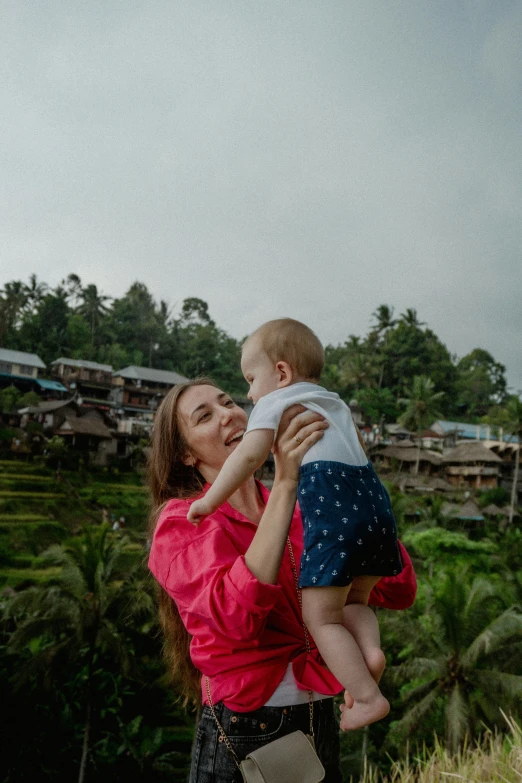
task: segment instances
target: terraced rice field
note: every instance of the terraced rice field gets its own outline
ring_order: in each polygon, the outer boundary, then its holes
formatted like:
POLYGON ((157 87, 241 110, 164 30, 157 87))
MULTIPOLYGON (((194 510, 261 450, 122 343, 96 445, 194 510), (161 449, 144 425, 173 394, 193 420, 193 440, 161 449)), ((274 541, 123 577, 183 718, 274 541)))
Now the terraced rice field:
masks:
POLYGON ((126 546, 124 561, 129 570, 144 557, 144 537, 138 531, 143 530, 147 512, 146 489, 129 475, 129 483, 125 483, 126 475, 121 482, 104 481, 103 476, 65 472, 61 477, 42 463, 0 460, 0 587, 8 585, 14 588, 40 583, 56 575, 57 568, 41 568, 38 556, 52 544, 60 543, 81 530, 84 525, 102 523, 101 508, 106 507, 111 517, 125 516, 128 529, 132 524, 134 541, 126 546))

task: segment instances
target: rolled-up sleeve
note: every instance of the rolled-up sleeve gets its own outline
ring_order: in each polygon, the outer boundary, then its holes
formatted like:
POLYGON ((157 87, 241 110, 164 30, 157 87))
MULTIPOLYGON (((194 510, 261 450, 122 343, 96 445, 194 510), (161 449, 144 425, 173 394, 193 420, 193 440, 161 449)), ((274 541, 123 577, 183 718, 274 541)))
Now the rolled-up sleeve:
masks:
POLYGON ((208 518, 198 529, 191 526, 187 529, 187 520, 178 518, 169 526, 171 531, 176 530, 176 534, 170 537, 171 547, 166 549, 164 543, 169 530, 165 529, 160 533, 161 538, 156 542, 158 551, 163 546, 163 557, 168 557, 168 566, 163 569, 155 568, 153 557, 149 562, 152 571, 160 583, 175 601, 188 632, 196 636, 205 628, 233 640, 238 645, 249 645, 262 633, 269 613, 278 601, 282 589, 279 585, 265 584, 256 579, 245 563, 243 552, 238 550, 238 544, 229 537, 223 525, 208 518), (187 533, 185 540, 179 535, 184 527, 187 533))
POLYGON ((396 576, 390 577, 382 577, 372 591, 369 598, 369 604, 378 607, 400 610, 408 608, 412 606, 416 597, 417 585, 416 577, 412 562, 406 550, 399 540, 399 547, 403 565, 403 569, 401 573, 396 576))
POLYGON ((231 595, 236 599, 238 604, 242 606, 245 611, 257 614, 264 614, 272 609, 277 601, 281 588, 277 585, 263 583, 256 579, 248 567, 245 562, 244 556, 239 556, 229 570, 228 577, 230 584, 231 595))

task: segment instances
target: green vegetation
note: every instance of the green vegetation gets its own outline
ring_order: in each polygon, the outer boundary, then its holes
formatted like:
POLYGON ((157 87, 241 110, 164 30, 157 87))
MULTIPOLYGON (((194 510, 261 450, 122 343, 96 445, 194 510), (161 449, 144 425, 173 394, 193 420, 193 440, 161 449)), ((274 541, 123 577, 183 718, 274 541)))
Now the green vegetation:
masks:
MULTIPOLYGON (((139 474, 112 467, 96 470, 68 454, 61 437, 47 441, 48 460, 0 460, 0 583, 4 616, 0 654, 0 673, 9 717, 1 762, 2 779, 21 783, 38 772, 41 781, 97 780, 162 782, 186 779, 195 715, 182 710, 164 679, 160 635, 153 606, 153 583, 146 570, 148 497, 139 474), (112 522, 124 515, 125 531, 113 532, 112 522)), ((512 506, 510 521, 462 522, 443 513, 446 499, 461 504, 465 498, 456 490, 449 497, 404 495, 392 484, 389 488, 401 535, 412 556, 420 584, 416 604, 408 612, 379 612, 383 648, 388 662, 382 685, 392 707, 389 719, 341 737, 344 778, 373 783, 424 783, 452 778, 474 780, 520 780, 522 693, 522 532, 514 515, 517 497, 500 488, 476 494, 479 505, 512 506)), ((165 302, 156 303, 145 285, 136 281, 122 298, 113 300, 71 274, 56 290, 37 280, 8 282, 0 293, 0 342, 10 348, 38 353, 47 364, 61 355, 113 364, 115 370, 132 363, 174 370, 190 377, 207 373, 232 394, 247 391, 239 370, 240 343, 215 325, 203 300, 188 298, 175 318, 165 302)), ((419 433, 437 416, 485 424, 522 437, 520 397, 507 394, 505 368, 479 347, 457 360, 411 308, 395 319, 392 307, 380 305, 366 336, 350 335, 342 345, 327 346, 324 383, 348 401, 356 397, 368 421, 380 425, 403 416, 403 424, 419 433)), ((22 401, 19 391, 10 387, 1 392, 0 407, 5 422, 22 401)), ((5 423, 0 431, 0 447, 7 451, 17 431, 5 423)))
MULTIPOLYGON (((165 301, 156 302, 144 283, 135 282, 121 298, 110 299, 91 283, 84 285, 77 275, 71 274, 54 289, 32 275, 29 282, 10 281, 0 291, 0 344, 8 348, 37 353, 47 365, 60 356, 92 360, 112 365, 116 371, 130 363, 177 371, 186 376, 209 375, 230 394, 246 394, 247 388, 240 371, 240 341, 229 336, 212 319, 207 303, 196 297, 185 298, 178 314, 174 315, 165 301)), ((429 377, 435 394, 441 394, 440 410, 444 417, 477 422, 497 406, 504 406, 508 399, 505 368, 483 349, 476 348, 460 359, 455 357, 411 307, 396 318, 392 307, 382 304, 373 314, 373 321, 367 335, 349 335, 343 344, 327 346, 323 382, 348 401, 356 396, 366 415, 375 423, 395 421, 401 411, 399 401, 413 385, 415 376, 429 377)), ((0 410, 9 411, 23 404, 35 404, 26 396, 22 399, 14 386, 0 392, 0 410)))
MULTIPOLYGON (((3 587, 3 617, 0 669, 4 691, 10 694, 4 709, 9 716, 1 778, 22 783, 37 767, 41 780, 63 781, 125 780, 163 782, 186 779, 196 714, 181 710, 163 677, 161 640, 155 617, 152 579, 148 576, 145 525, 147 498, 139 475, 106 469, 86 472, 63 471, 59 477, 43 463, 0 462, 0 487, 30 477, 47 489, 45 502, 23 493, 7 500, 14 508, 0 507, 0 583, 3 587), (109 517, 126 516, 125 532, 112 533, 109 517), (105 502, 110 524, 102 524, 102 508, 105 502), (63 497, 52 497, 59 486, 63 497)), ((402 536, 414 560, 420 584, 415 607, 405 612, 379 611, 383 647, 389 659, 382 686, 393 707, 389 719, 341 737, 344 778, 376 783, 409 783, 445 779, 443 773, 468 775, 472 780, 512 780, 520 760, 520 733, 513 722, 509 727, 501 711, 520 721, 522 713, 522 680, 519 663, 522 640, 522 531, 512 524, 503 533, 496 523, 466 530, 441 515, 442 499, 436 496, 405 495, 389 485, 402 536), (489 771, 487 779, 478 775, 478 759, 489 771)), ((477 499, 482 503, 506 499, 500 492, 487 491, 477 499)), ((463 501, 456 489, 452 501, 463 501)))
POLYGON ((406 427, 413 429, 417 435, 417 454, 415 468, 415 473, 418 474, 422 440, 421 439, 422 431, 441 416, 440 409, 443 392, 435 392, 432 380, 424 375, 416 375, 413 379, 411 388, 406 391, 407 397, 400 398, 399 403, 405 405, 405 410, 399 418, 399 423, 406 427))

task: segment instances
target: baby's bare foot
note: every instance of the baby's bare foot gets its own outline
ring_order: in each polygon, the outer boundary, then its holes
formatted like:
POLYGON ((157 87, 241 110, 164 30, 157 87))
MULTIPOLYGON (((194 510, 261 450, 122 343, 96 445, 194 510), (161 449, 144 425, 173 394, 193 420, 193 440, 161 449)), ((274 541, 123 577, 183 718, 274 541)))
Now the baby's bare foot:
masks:
POLYGON ((355 701, 352 709, 342 709, 343 705, 341 705, 342 716, 340 722, 340 727, 342 731, 354 730, 366 726, 383 718, 389 713, 390 707, 389 703, 385 697, 380 693, 375 699, 369 702, 359 702, 355 701))

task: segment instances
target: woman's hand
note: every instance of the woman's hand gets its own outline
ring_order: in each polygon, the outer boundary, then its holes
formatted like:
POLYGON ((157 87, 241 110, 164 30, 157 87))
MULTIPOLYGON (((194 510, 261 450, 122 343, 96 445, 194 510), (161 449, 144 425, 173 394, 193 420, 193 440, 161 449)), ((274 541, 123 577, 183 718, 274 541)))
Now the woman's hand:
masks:
POLYGON ((318 442, 323 436, 324 431, 329 425, 321 415, 306 409, 300 405, 294 405, 285 411, 282 417, 277 436, 273 449, 275 464, 275 481, 289 480, 297 485, 299 475, 299 468, 304 456, 311 446, 318 442))
POLYGON ((300 464, 307 450, 321 438, 328 425, 322 416, 297 405, 288 409, 283 415, 273 449, 276 469, 274 484, 254 538, 245 554, 245 563, 254 576, 261 582, 268 584, 276 584, 295 506, 300 464))

